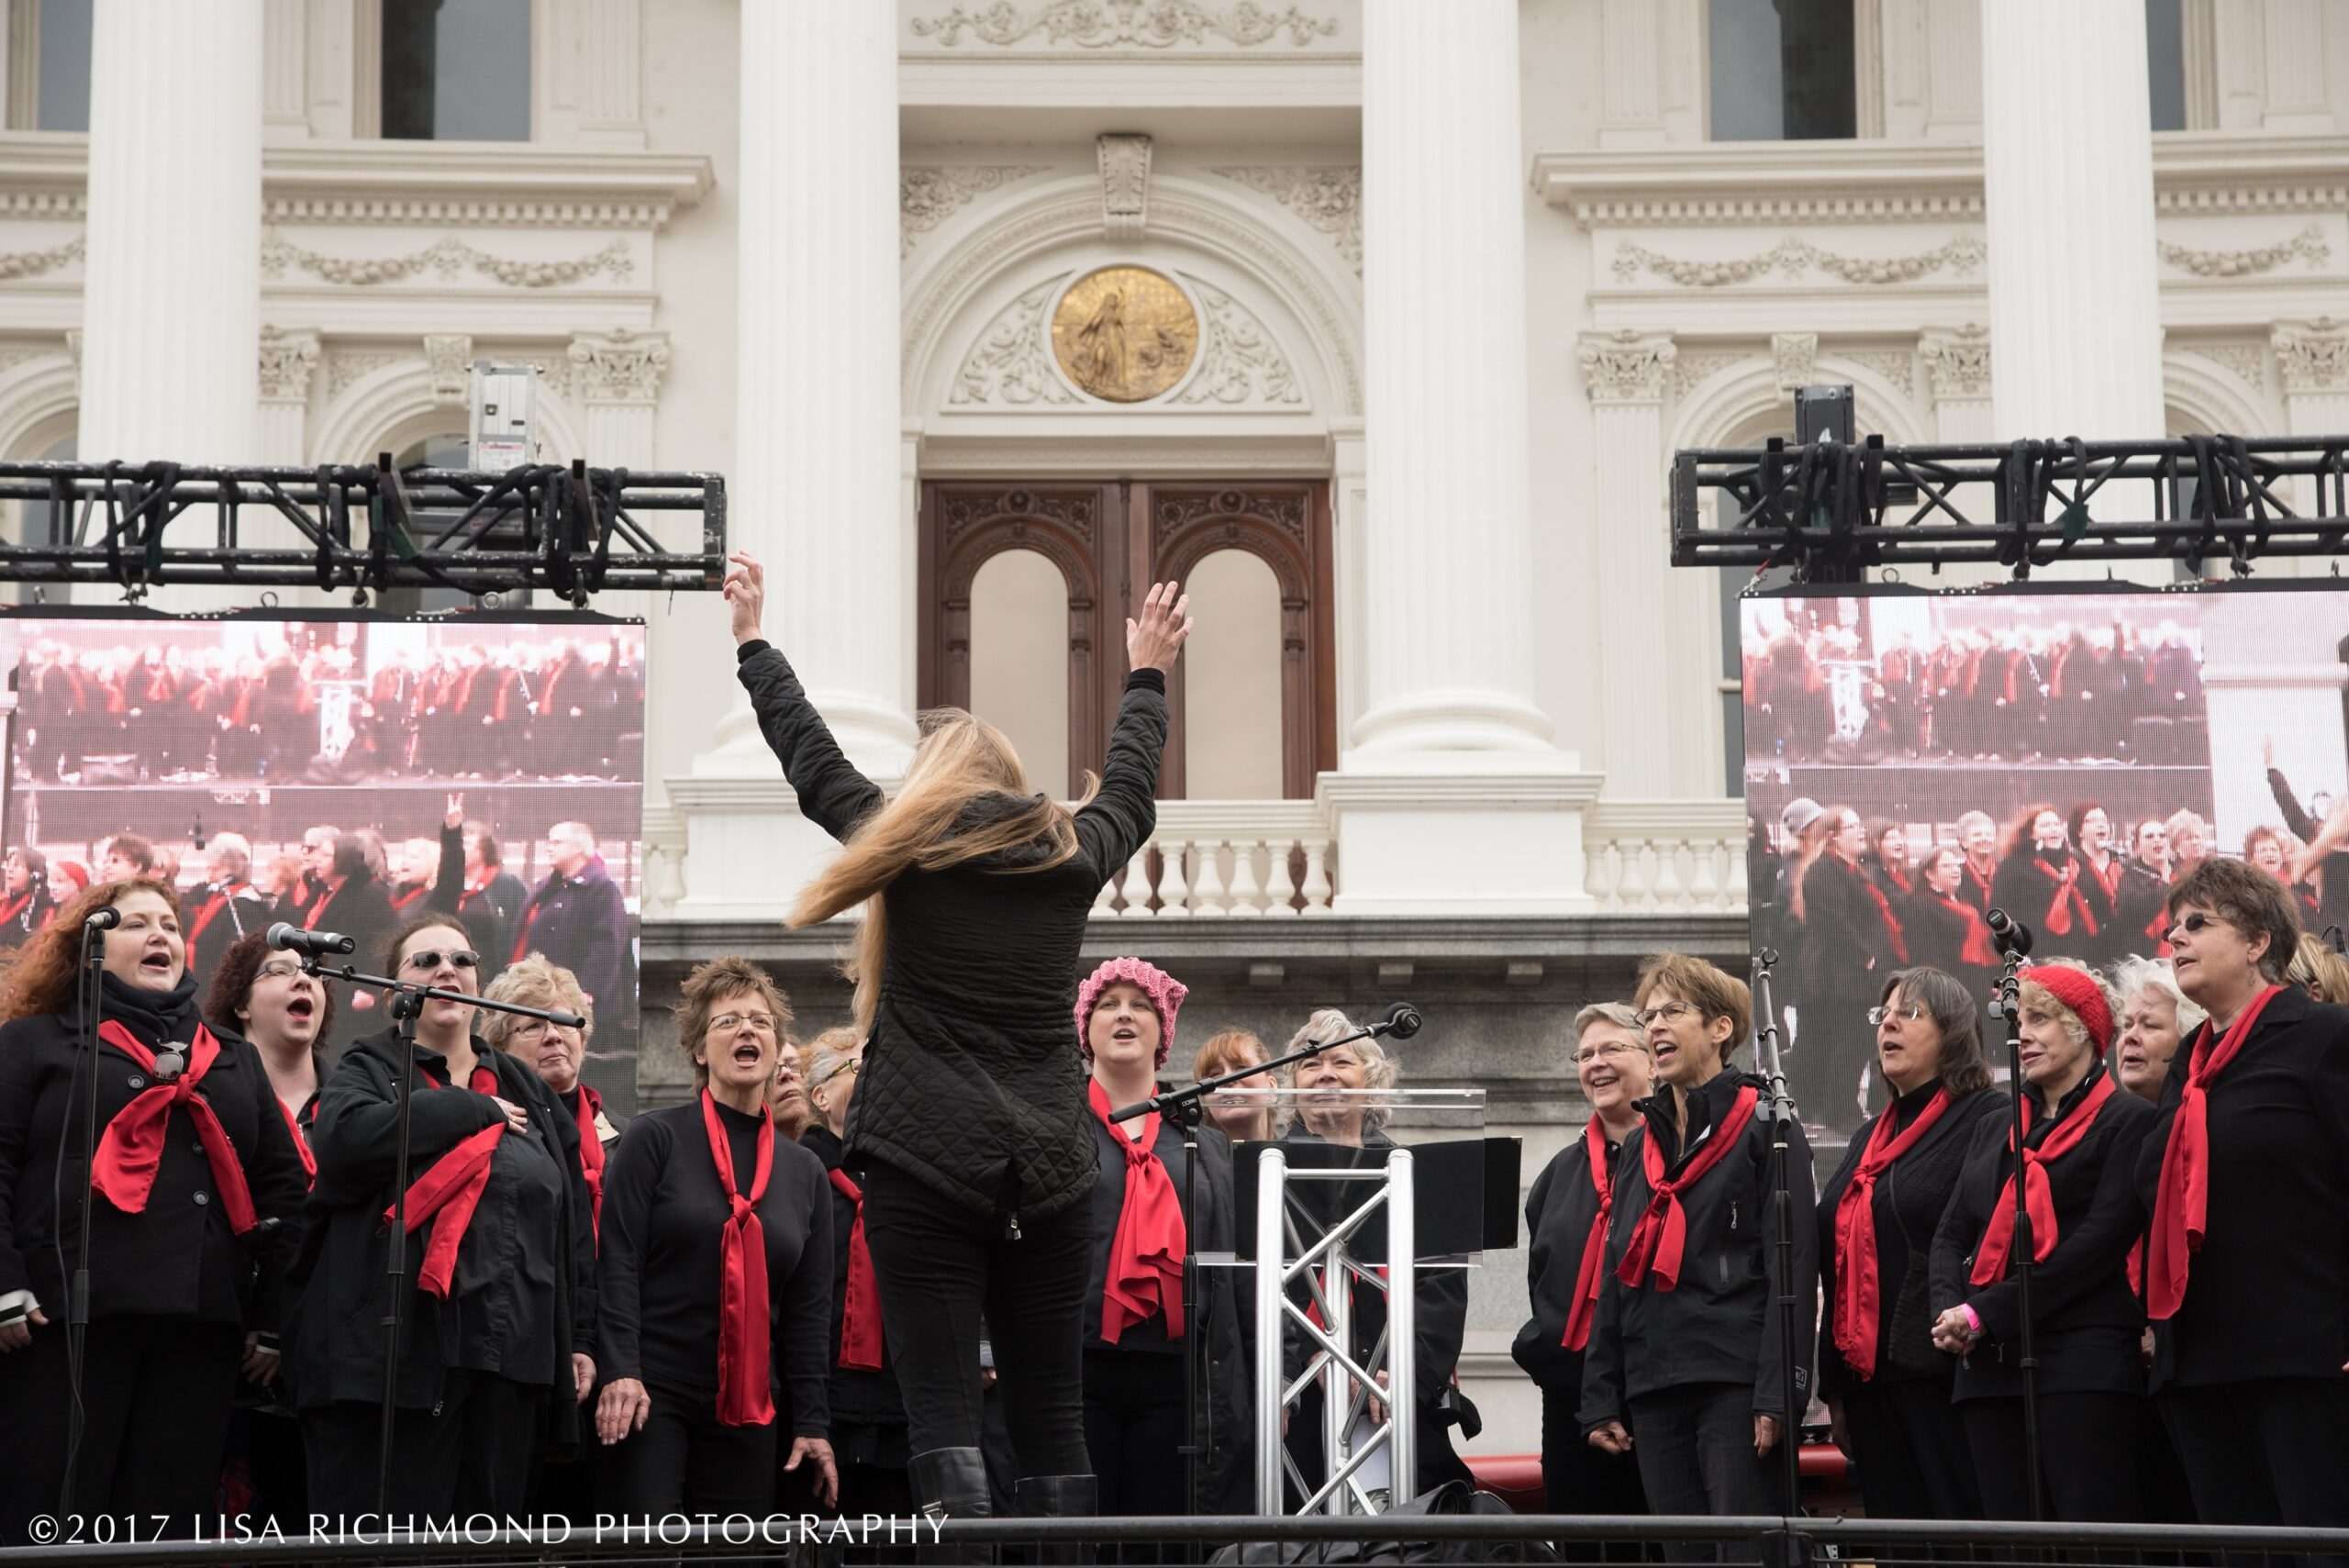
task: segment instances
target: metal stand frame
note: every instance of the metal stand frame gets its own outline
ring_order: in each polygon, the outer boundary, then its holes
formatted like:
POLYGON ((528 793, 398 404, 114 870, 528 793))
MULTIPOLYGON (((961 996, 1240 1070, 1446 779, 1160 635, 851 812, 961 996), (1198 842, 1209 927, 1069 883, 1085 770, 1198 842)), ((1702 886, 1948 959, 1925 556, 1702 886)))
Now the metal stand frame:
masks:
POLYGON ((1256 1484, 1258 1510, 1265 1515, 1286 1514, 1284 1481, 1292 1481, 1305 1499, 1300 1514, 1371 1514, 1380 1511, 1355 1476, 1365 1462, 1384 1447, 1392 1477, 1389 1502, 1409 1497, 1416 1491, 1416 1261, 1414 1157, 1406 1148, 1389 1151, 1384 1169, 1289 1167, 1284 1148, 1272 1142, 1260 1151, 1256 1224, 1256 1484), (1379 1188, 1307 1247, 1300 1244, 1288 1188, 1292 1181, 1376 1182, 1379 1188), (1325 1477, 1314 1482, 1301 1474, 1283 1442, 1282 1412, 1317 1376, 1322 1380, 1325 1477), (1387 1295, 1386 1328, 1364 1364, 1351 1355, 1352 1283, 1358 1280, 1387 1295), (1386 1217, 1386 1275, 1354 1259, 1347 1240, 1381 1209, 1386 1217), (1357 1450, 1349 1440, 1383 1370, 1387 1374, 1385 1416, 1357 1450), (1313 1345, 1313 1352, 1294 1384, 1286 1379, 1282 1353, 1288 1323, 1313 1345), (1289 1286, 1301 1279, 1322 1318, 1319 1325, 1289 1296, 1289 1286))

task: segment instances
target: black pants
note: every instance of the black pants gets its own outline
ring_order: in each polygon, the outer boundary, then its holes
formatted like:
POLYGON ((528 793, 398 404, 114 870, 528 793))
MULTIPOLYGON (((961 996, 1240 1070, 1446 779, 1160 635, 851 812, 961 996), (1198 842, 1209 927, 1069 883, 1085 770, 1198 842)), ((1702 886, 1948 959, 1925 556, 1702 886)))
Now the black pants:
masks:
POLYGON ((2343 1485, 2343 1454, 2349 1454, 2349 1377, 2269 1379, 2163 1390, 2157 1398, 2188 1481, 2200 1523, 2219 1525, 2274 1525, 2310 1528, 2349 1528, 2349 1487, 2343 1485))
POLYGON ((142 1533, 184 1536, 217 1512, 217 1495, 244 1338, 239 1325, 161 1318, 109 1318, 94 1320, 86 1329, 82 1395, 85 1420, 72 1499, 62 1497, 72 1394, 63 1313, 56 1312, 50 1327, 34 1329, 28 1346, 0 1357, 0 1541, 23 1545, 26 1522, 37 1514, 167 1515, 161 1529, 142 1523, 142 1533))
POLYGON ((1658 1514, 1731 1516, 1777 1515, 1783 1511, 1777 1456, 1758 1457, 1754 1449, 1753 1387, 1744 1384, 1700 1384, 1677 1387, 1629 1400, 1633 1452, 1649 1507, 1658 1514))
POLYGON ((673 1514, 765 1517, 773 1508, 775 1498, 777 1428, 774 1421, 760 1426, 729 1427, 718 1422, 711 1397, 692 1398, 672 1391, 649 1386, 651 1410, 643 1428, 602 1452, 600 1509, 632 1518, 673 1514))
POLYGON ((1099 1512, 1105 1515, 1173 1516, 1189 1512, 1184 1491, 1185 1393, 1183 1355, 1179 1352, 1092 1348, 1084 1352, 1084 1412, 1085 1444, 1097 1482, 1099 1512))
MULTIPOLYGON (((2143 1398, 2127 1393, 2041 1393, 2037 1400, 2041 1465, 2048 1519, 2073 1522, 2139 1523, 2144 1512, 2137 1491, 2133 1440, 2143 1398)), ((2019 1396, 1970 1399, 1959 1404, 1987 1518, 2030 1520, 2029 1474, 2024 1448, 2023 1401, 2019 1396)))
MULTIPOLYGON (((1546 1510, 1556 1515, 1644 1515, 1648 1510, 1635 1456, 1608 1453, 1588 1444, 1577 1418, 1580 1388, 1542 1385, 1542 1459, 1546 1510)), ((1569 1562, 1638 1561, 1642 1551, 1635 1542, 1606 1549, 1588 1541, 1561 1541, 1559 1553, 1569 1562)))
POLYGON ((287 1533, 306 1529, 309 1503, 306 1464, 301 1426, 291 1414, 273 1408, 245 1411, 246 1450, 258 1508, 287 1533))
POLYGON ((1089 1274, 1093 1217, 1083 1202, 1044 1219, 1021 1217, 1021 1238, 1007 1239, 1000 1222, 953 1203, 907 1173, 877 1161, 871 1163, 865 1185, 865 1220, 890 1351, 907 1415, 911 1452, 979 1445, 982 1425, 979 1351, 983 1316, 1000 1381, 1005 1413, 1021 1475, 1078 1474, 1088 1472, 1082 1384, 1083 1295, 1089 1274))
POLYGON ((1854 1385, 1841 1396, 1868 1518, 1977 1521, 1985 1516, 1965 1425, 1951 1399, 1949 1384, 1930 1378, 1854 1385))
MULTIPOLYGON (((456 1370, 446 1373, 441 1400, 435 1407, 402 1408, 395 1414, 388 1507, 393 1514, 432 1517, 520 1514, 527 1508, 542 1450, 548 1388, 484 1373, 456 1370)), ((371 1513, 377 1507, 381 1409, 375 1403, 351 1401, 331 1404, 302 1411, 313 1511, 332 1516, 371 1513)))

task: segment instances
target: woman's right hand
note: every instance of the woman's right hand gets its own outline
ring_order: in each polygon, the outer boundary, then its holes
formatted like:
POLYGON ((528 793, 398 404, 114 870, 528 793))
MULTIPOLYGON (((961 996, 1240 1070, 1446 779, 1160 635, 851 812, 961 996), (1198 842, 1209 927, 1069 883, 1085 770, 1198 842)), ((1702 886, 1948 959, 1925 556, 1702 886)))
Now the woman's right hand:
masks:
POLYGON ((1153 584, 1144 602, 1139 618, 1129 617, 1125 626, 1130 670, 1152 668, 1170 673, 1192 628, 1187 598, 1174 583, 1153 584))
POLYGON ((722 593, 730 609, 732 636, 738 646, 761 638, 764 591, 763 566, 747 551, 734 551, 730 556, 722 593))
POLYGON ((606 1446, 615 1445, 644 1426, 651 1406, 643 1382, 634 1378, 620 1378, 605 1385, 596 1411, 596 1428, 600 1441, 606 1446))
POLYGON ((1588 1435, 1588 1441, 1593 1446, 1611 1454, 1628 1454, 1632 1449, 1632 1440, 1627 1429, 1620 1420, 1609 1420, 1594 1429, 1588 1435))
POLYGON ((23 1349, 30 1343, 32 1328, 48 1326, 50 1319, 37 1307, 32 1307, 25 1317, 0 1327, 0 1353, 23 1349))

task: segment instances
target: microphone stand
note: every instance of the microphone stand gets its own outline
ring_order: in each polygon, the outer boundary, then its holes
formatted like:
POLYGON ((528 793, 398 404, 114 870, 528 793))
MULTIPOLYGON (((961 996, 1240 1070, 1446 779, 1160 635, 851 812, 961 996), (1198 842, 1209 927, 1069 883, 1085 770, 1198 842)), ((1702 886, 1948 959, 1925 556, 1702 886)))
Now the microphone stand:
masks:
POLYGON ((2025 1460, 2032 1519, 2036 1522, 2046 1518, 2041 1469, 2036 1379, 2037 1368, 2032 1294, 2032 1273, 2035 1264, 2035 1245, 2025 1195, 2023 1096, 2024 1079, 2021 1061, 2019 973, 2025 952, 2004 937, 1998 940, 2004 965, 1990 1012, 2005 1019, 2009 1073, 2010 1131, 2013 1153, 2013 1227, 2010 1262, 2018 1288, 2025 1460))
POLYGON ((381 1413, 376 1503, 379 1514, 388 1518, 403 1310, 406 1295, 406 1191, 409 1186, 417 1019, 425 1002, 454 1000, 478 1009, 492 1010, 575 1028, 584 1022, 576 1015, 484 998, 473 993, 456 991, 361 973, 351 966, 328 967, 317 953, 301 955, 303 972, 316 977, 392 993, 389 1007, 398 1030, 400 1062, 395 1082, 397 1135, 391 1225, 385 1274, 384 1391, 381 1413))
POLYGON ((89 1072, 83 1126, 83 1189, 80 1195, 77 1260, 68 1285, 66 1336, 71 1401, 68 1418, 68 1444, 59 1508, 71 1511, 75 1506, 82 1443, 87 1430, 83 1383, 86 1368, 86 1336, 91 1316, 90 1256, 93 1245, 95 1159, 98 1135, 98 1082, 106 927, 86 925, 82 937, 77 996, 83 1051, 89 1072))
POLYGON ((1774 1280, 1780 1318, 1779 1360, 1787 1411, 1777 1446, 1784 1516, 1791 1520, 1801 1515, 1799 1462, 1801 1422, 1808 1405, 1798 1387, 1798 1361, 1792 1243, 1795 1218, 1789 1174, 1789 1142, 1797 1109, 1787 1088, 1771 990, 1772 971, 1780 955, 1765 946, 1754 953, 1752 985, 1758 1053, 1766 1064, 1772 1140, 1773 1178, 1772 1200, 1777 1233, 1774 1250, 1774 1280))

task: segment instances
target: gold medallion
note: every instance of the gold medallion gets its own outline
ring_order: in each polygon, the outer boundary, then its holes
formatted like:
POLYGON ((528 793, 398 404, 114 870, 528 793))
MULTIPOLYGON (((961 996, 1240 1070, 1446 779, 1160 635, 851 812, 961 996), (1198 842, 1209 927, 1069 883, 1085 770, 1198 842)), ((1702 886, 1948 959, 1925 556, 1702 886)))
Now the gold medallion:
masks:
POLYGON ((1142 402, 1163 394, 1181 381, 1194 359, 1199 336, 1197 316, 1187 295, 1169 278, 1147 268, 1121 265, 1100 269, 1078 280, 1061 296, 1051 324, 1053 347, 1059 365, 1080 389, 1099 399, 1122 403, 1142 402))

